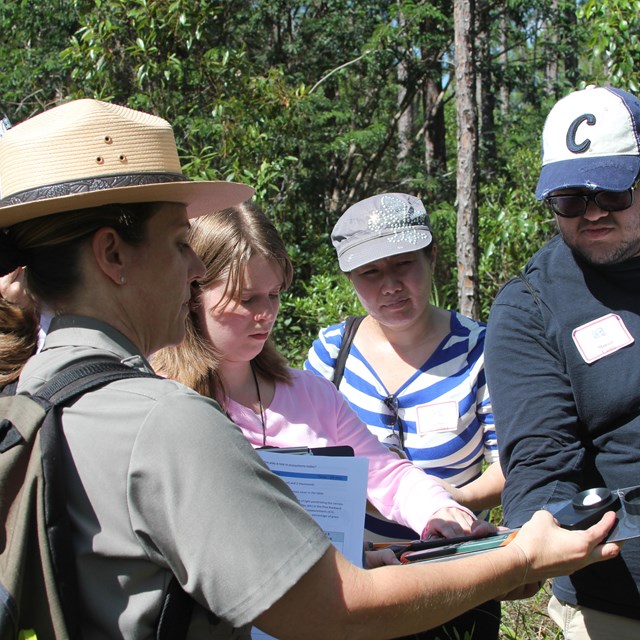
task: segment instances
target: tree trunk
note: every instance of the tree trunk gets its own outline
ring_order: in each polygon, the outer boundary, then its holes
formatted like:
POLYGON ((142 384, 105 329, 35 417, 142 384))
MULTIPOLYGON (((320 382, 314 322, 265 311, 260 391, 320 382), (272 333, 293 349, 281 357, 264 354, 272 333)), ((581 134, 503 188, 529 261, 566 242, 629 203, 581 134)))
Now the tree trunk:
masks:
POLYGON ((476 31, 474 40, 476 44, 475 59, 476 65, 476 99, 479 111, 478 142, 480 160, 484 169, 484 176, 490 178, 495 169, 497 154, 495 122, 494 118, 495 108, 495 94, 493 89, 492 54, 490 43, 489 25, 490 15, 490 3, 486 0, 479 0, 475 10, 476 31))
POLYGON ((508 25, 508 21, 504 13, 500 18, 501 29, 500 27, 500 47, 499 62, 501 66, 501 78, 499 94, 500 96, 500 109, 501 115, 504 120, 510 109, 510 88, 507 82, 508 68, 509 60, 507 51, 508 43, 507 33, 508 25))
POLYGON ((423 92, 423 110, 425 121, 422 128, 422 136, 424 148, 424 162, 427 175, 434 176, 446 169, 446 147, 444 110, 442 101, 443 90, 441 81, 429 77, 424 81, 423 92))
MULTIPOLYGON (((571 46, 567 47, 567 52, 564 59, 564 71, 570 87, 577 87, 580 77, 580 72, 578 56, 579 46, 579 42, 575 35, 576 31, 576 13, 573 7, 567 6, 563 12, 563 17, 566 29, 567 38, 571 46)), ((562 96, 557 95, 558 98, 562 96)))
MULTIPOLYGON (((413 112, 412 103, 406 104, 407 92, 406 84, 408 75, 407 66, 408 64, 405 56, 410 55, 408 51, 403 51, 404 56, 399 59, 397 70, 397 80, 398 84, 397 105, 401 115, 398 120, 397 126, 398 138, 398 162, 402 163, 409 155, 412 143, 413 117, 413 112)), ((405 24, 404 15, 399 11, 398 19, 399 27, 403 28, 405 24)))
POLYGON ((477 268, 478 268, 477 236, 478 232, 477 189, 477 108, 475 96, 473 36, 474 14, 474 0, 454 0, 456 103, 456 110, 458 134, 457 145, 457 233, 458 295, 460 312, 473 318, 477 318, 479 309, 477 268))
MULTIPOLYGON (((545 30, 549 46, 546 54, 545 77, 545 86, 548 95, 557 96, 557 87, 559 70, 557 50, 558 48, 558 36, 557 27, 551 21, 547 21, 543 28, 545 30)), ((558 0, 552 0, 551 5, 551 19, 553 20, 558 14, 558 0)))

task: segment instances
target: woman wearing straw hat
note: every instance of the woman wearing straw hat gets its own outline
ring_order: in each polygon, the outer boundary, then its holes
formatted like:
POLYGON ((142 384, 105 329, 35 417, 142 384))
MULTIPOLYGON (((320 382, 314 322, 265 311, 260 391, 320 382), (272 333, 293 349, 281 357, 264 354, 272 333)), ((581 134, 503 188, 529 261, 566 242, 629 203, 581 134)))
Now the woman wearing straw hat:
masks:
MULTIPOLYGON (((196 604, 188 637, 247 638, 251 623, 280 638, 383 638, 406 634, 434 625, 494 596, 531 594, 539 580, 618 555, 617 544, 599 544, 613 523, 613 513, 585 532, 568 532, 557 527, 549 514, 539 513, 519 532, 517 540, 500 550, 456 562, 456 572, 441 564, 387 567, 365 571, 348 564, 278 478, 269 472, 239 431, 210 400, 169 379, 137 378, 111 383, 84 396, 64 411, 62 422, 66 446, 63 463, 85 638, 151 638, 166 588, 174 575, 196 604)), ((111 357, 141 370, 150 370, 147 358, 157 349, 182 340, 192 282, 203 274, 203 266, 187 243, 189 218, 239 203, 251 196, 251 189, 230 183, 190 182, 181 173, 170 125, 159 118, 97 101, 81 100, 57 107, 12 128, 0 142, 0 174, 3 192, 0 201, 0 276, 25 265, 27 286, 39 305, 43 302, 55 315, 42 349, 25 364, 18 383, 20 391, 36 391, 59 370, 94 354, 111 357)))

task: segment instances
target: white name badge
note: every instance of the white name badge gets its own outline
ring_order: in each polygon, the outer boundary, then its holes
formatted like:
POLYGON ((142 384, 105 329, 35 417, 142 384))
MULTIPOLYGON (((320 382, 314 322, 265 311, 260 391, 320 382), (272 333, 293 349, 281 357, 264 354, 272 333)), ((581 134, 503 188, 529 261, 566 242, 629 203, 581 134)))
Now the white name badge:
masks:
POLYGON ((591 363, 624 347, 633 343, 635 339, 629 332, 620 316, 611 313, 583 325, 573 330, 572 337, 582 357, 586 363, 591 363))
POLYGON ((416 407, 416 426, 418 435, 424 435, 432 433, 455 431, 457 429, 459 416, 457 400, 450 400, 425 404, 416 407))

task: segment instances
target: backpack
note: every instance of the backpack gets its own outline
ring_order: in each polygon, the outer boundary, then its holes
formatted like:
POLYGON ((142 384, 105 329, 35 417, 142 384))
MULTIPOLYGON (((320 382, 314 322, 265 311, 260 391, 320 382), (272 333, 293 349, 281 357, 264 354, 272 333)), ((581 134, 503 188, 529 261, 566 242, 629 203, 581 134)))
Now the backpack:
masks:
MULTIPOLYGON (((154 374, 138 371, 110 358, 90 358, 74 364, 58 373, 35 394, 15 393, 16 382, 6 386, 0 396, 0 562, 0 640, 23 640, 80 639, 80 619, 78 590, 60 459, 63 437, 60 422, 61 408, 70 404, 83 394, 115 380, 138 377, 158 377, 154 374)), ((167 639, 185 636, 190 618, 192 599, 181 589, 175 577, 170 583, 155 637, 167 639)))
POLYGON ((336 388, 338 389, 344 373, 345 364, 350 350, 350 348, 358 328, 365 316, 363 315, 358 316, 350 315, 345 319, 345 328, 340 348, 336 359, 332 381, 336 388))

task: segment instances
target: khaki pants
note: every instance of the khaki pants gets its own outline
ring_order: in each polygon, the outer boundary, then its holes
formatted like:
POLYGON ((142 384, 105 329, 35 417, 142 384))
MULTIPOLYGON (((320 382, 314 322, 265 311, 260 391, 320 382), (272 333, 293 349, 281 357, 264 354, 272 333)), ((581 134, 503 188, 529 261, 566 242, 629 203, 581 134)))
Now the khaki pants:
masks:
POLYGON ((607 613, 589 608, 563 602, 552 596, 548 606, 548 611, 551 618, 562 630, 565 640, 640 640, 640 620, 630 618, 607 613))

